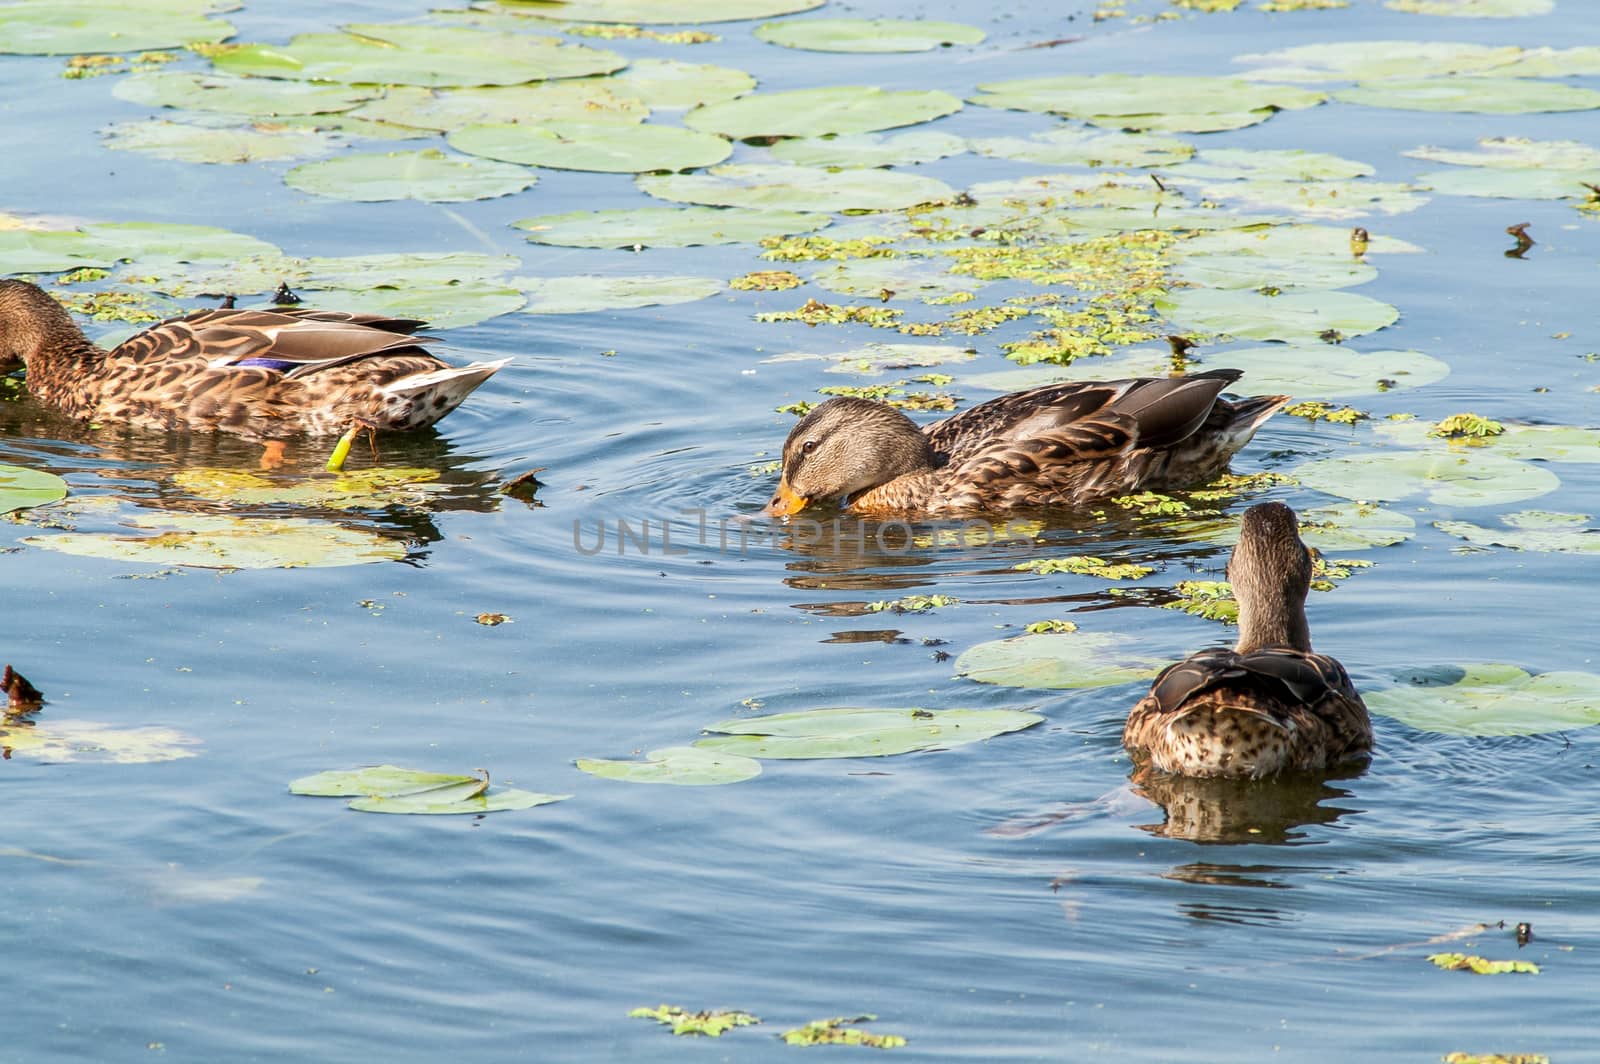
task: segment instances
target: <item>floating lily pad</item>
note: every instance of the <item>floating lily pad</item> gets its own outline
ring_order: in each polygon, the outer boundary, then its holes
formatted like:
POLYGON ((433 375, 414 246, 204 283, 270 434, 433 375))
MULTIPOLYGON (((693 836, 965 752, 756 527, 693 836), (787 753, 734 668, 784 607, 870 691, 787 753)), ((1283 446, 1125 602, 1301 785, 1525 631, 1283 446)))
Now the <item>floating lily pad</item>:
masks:
POLYGON ((352 154, 294 167, 283 178, 289 186, 311 193, 345 200, 374 201, 413 199, 428 202, 455 202, 511 195, 537 183, 537 175, 526 167, 468 156, 451 156, 434 148, 420 151, 352 154))
POLYGON ((721 721, 705 730, 721 734, 694 742, 697 748, 767 759, 807 759, 887 756, 921 750, 942 749, 969 744, 1036 725, 1046 719, 1038 714, 1008 709, 962 709, 938 710, 857 708, 834 708, 721 721))
POLYGON ((531 314, 567 314, 679 304, 705 299, 723 290, 725 283, 719 278, 662 275, 615 276, 594 275, 574 275, 562 277, 519 279, 531 296, 524 311, 531 314))
POLYGON ((756 242, 764 238, 814 230, 830 224, 827 215, 790 211, 703 207, 658 207, 648 208, 583 211, 521 219, 511 224, 528 232, 531 242, 563 246, 604 248, 675 247, 756 242))
POLYGON ((1554 0, 1386 0, 1385 6, 1393 10, 1416 14, 1451 17, 1484 18, 1500 18, 1525 17, 1547 14, 1555 9, 1554 0))
POLYGON ((1362 550, 1398 544, 1415 536, 1415 522, 1411 517, 1398 511, 1369 504, 1352 503, 1343 505, 1300 508, 1299 517, 1301 538, 1310 546, 1326 553, 1362 550))
POLYGON ((542 123, 567 122, 632 125, 644 121, 650 110, 641 100, 613 92, 605 79, 581 79, 525 85, 475 87, 441 90, 407 86, 391 87, 382 98, 363 104, 355 113, 357 117, 425 130, 447 132, 473 125, 535 120, 542 123))
POLYGON ((65 498, 68 493, 67 484, 62 478, 47 472, 4 464, 0 464, 0 514, 47 504, 65 498))
POLYGON ((196 756, 199 740, 178 730, 158 726, 122 728, 92 721, 48 720, 13 725, 0 722, 0 750, 5 758, 20 757, 51 763, 86 762, 137 764, 169 761, 196 756))
MULTIPOLYGON (((1285 210, 1304 217, 1324 219, 1352 219, 1374 214, 1394 215, 1418 209, 1431 199, 1410 185, 1384 182, 1322 180, 1299 184, 1277 179, 1199 184, 1199 192, 1208 201, 1230 201, 1245 207, 1285 210)), ((1171 179, 1184 186, 1190 183, 1180 172, 1171 179)))
POLYGON ((754 36, 766 42, 791 48, 825 52, 850 53, 899 53, 922 52, 953 45, 974 45, 982 42, 987 35, 978 28, 958 23, 903 19, 855 19, 842 18, 797 20, 767 23, 756 28, 754 36))
POLYGON ((1126 348, 1104 356, 1081 357, 1066 365, 1042 363, 1017 368, 963 376, 960 380, 961 387, 1006 392, 1020 390, 1059 381, 1120 379, 1126 377, 1164 376, 1172 372, 1172 358, 1169 350, 1153 348, 1126 348))
MULTIPOLYGON (((1163 188, 1144 177, 1087 173, 1058 173, 976 183, 968 191, 981 205, 994 200, 1017 201, 1043 208, 1102 206, 1120 208, 1178 207, 1184 205, 1184 195, 1176 190, 1163 188)), ((1075 211, 1067 220, 1069 224, 1077 216, 1075 211)))
POLYGON ((175 473, 172 480, 179 488, 197 497, 243 506, 294 505, 352 509, 369 509, 422 504, 440 491, 438 470, 383 467, 364 470, 282 479, 240 470, 192 468, 175 473))
POLYGON ((1415 497, 1443 506, 1474 506, 1513 503, 1543 495, 1559 487, 1559 477, 1541 466, 1477 450, 1457 452, 1441 451, 1366 453, 1313 461, 1290 471, 1303 486, 1348 499, 1394 501, 1415 497))
POLYGON ((359 811, 398 814, 473 814, 533 807, 569 799, 571 795, 543 794, 507 788, 490 789, 487 777, 453 775, 407 770, 390 764, 354 770, 330 771, 296 779, 289 786, 290 793, 309 796, 354 797, 348 807, 359 811))
POLYGON ((826 372, 876 376, 890 370, 896 371, 971 361, 977 357, 977 352, 968 346, 901 343, 870 343, 861 347, 840 353, 818 354, 803 352, 789 352, 764 360, 768 363, 817 360, 832 362, 826 372))
POLYGON ((633 125, 610 123, 543 123, 475 125, 450 133, 446 139, 452 147, 477 156, 560 169, 631 173, 650 171, 695 169, 719 163, 731 154, 731 144, 720 136, 667 126, 643 124, 633 125))
POLYGON ((1496 529, 1460 521, 1436 521, 1434 526, 1446 533, 1476 544, 1552 553, 1600 553, 1600 532, 1590 515, 1536 511, 1523 511, 1504 515, 1502 519, 1509 528, 1496 529))
POLYGON ((42 55, 131 52, 180 47, 188 43, 221 41, 235 33, 233 25, 207 16, 217 11, 233 8, 239 4, 209 0, 13 0, 0 8, 0 53, 42 55))
POLYGON ((1301 291, 1272 296, 1254 290, 1178 289, 1156 299, 1157 308, 1185 328, 1257 340, 1313 341, 1331 329, 1348 338, 1373 332, 1397 321, 1400 313, 1394 306, 1368 297, 1341 291, 1301 291))
POLYGON ((117 80, 112 95, 134 103, 195 111, 211 111, 237 115, 274 116, 348 111, 382 94, 382 90, 372 86, 361 87, 233 76, 224 74, 183 71, 157 71, 136 74, 117 80))
POLYGON ((756 79, 742 70, 708 64, 693 64, 675 60, 643 59, 631 62, 627 69, 601 82, 629 97, 641 99, 651 110, 680 110, 733 99, 755 89, 756 79))
POLYGON ((1449 375, 1448 363, 1418 351, 1388 350, 1361 352, 1344 345, 1316 344, 1289 344, 1255 348, 1235 349, 1212 356, 1210 364, 1240 368, 1246 375, 1234 389, 1244 394, 1288 394, 1303 398, 1341 399, 1362 395, 1372 395, 1395 389, 1420 387, 1438 382, 1449 375))
POLYGON ((1037 689, 1080 689, 1151 680, 1168 662, 1156 659, 1132 649, 1133 640, 1117 634, 1079 631, 1071 633, 1027 635, 975 644, 960 655, 955 663, 956 674, 981 683, 1037 689))
POLYGON ((430 136, 430 131, 355 116, 349 113, 324 113, 307 115, 285 115, 276 117, 274 124, 287 128, 300 128, 386 141, 399 141, 424 139, 430 136))
POLYGON ((834 172, 817 168, 794 166, 724 164, 702 174, 639 177, 636 183, 642 191, 659 198, 700 204, 827 213, 854 210, 896 210, 924 203, 954 198, 956 192, 941 181, 915 175, 875 169, 834 172))
POLYGON ((1545 47, 1524 50, 1515 61, 1498 68, 1494 72, 1495 76, 1533 77, 1554 77, 1587 76, 1600 74, 1600 46, 1579 46, 1565 49, 1556 49, 1545 47))
POLYGON ((1549 169, 1522 169, 1486 168, 1433 171, 1419 174, 1415 180, 1416 184, 1441 194, 1512 199, 1538 199, 1587 198, 1593 195, 1591 186, 1600 182, 1600 169, 1581 171, 1549 169))
POLYGON ((603 74, 623 68, 627 60, 613 52, 517 33, 484 31, 470 28, 408 24, 358 24, 347 27, 348 33, 313 33, 296 35, 287 45, 246 44, 220 52, 212 61, 223 72, 264 77, 348 83, 442 86, 512 85, 535 81, 603 74))
POLYGON ((428 322, 429 331, 468 326, 521 309, 527 301, 522 289, 510 286, 517 283, 513 278, 494 283, 412 285, 404 288, 304 288, 298 292, 308 304, 343 310, 419 319, 428 322))
POLYGON ((137 513, 123 523, 154 532, 148 536, 77 532, 25 537, 26 544, 73 555, 168 566, 237 569, 332 567, 404 559, 407 550, 402 542, 329 522, 294 518, 248 519, 173 512, 160 514, 137 513))
POLYGON ((980 94, 968 99, 980 105, 1070 115, 1101 126, 1174 132, 1238 128, 1265 120, 1278 110, 1309 108, 1325 101, 1324 94, 1291 86, 1265 85, 1237 79, 1165 75, 1098 74, 1019 79, 979 84, 980 94))
POLYGON ((1540 141, 1517 137, 1489 137, 1478 140, 1478 150, 1456 150, 1433 146, 1422 146, 1402 153, 1411 157, 1459 166, 1486 167, 1519 171, 1529 169, 1591 171, 1600 170, 1600 149, 1581 142, 1568 140, 1540 141))
POLYGON ((0 269, 9 274, 62 272, 88 266, 111 266, 121 258, 116 249, 79 231, 17 229, 0 231, 0 269))
POLYGON ((115 248, 119 258, 134 259, 159 256, 186 262, 217 260, 225 261, 251 256, 280 254, 278 247, 257 238, 217 227, 179 223, 114 222, 85 224, 79 228, 86 236, 115 248))
POLYGON ((1270 52, 1237 56, 1235 62, 1266 65, 1245 75, 1250 78, 1280 81, 1311 82, 1350 80, 1371 81, 1388 78, 1413 79, 1436 76, 1481 73, 1500 68, 1517 60, 1523 53, 1519 47, 1405 40, 1335 42, 1297 46, 1270 52))
POLYGON ((1476 437, 1468 441, 1444 440, 1434 434, 1434 423, 1419 421, 1385 422, 1374 424, 1374 432, 1385 439, 1407 448, 1447 447, 1454 452, 1464 447, 1475 451, 1481 449, 1509 458, 1562 462, 1588 463, 1600 462, 1600 430, 1572 426, 1508 424, 1499 425, 1502 431, 1492 436, 1476 437))
MULTIPOLYGON (((1177 250, 1184 255, 1240 253, 1276 257, 1330 257, 1348 261, 1358 257, 1353 244, 1351 229, 1311 224, 1291 224, 1215 230, 1193 237, 1177 250)), ((1400 253, 1420 253, 1423 249, 1400 239, 1381 235, 1373 235, 1360 248, 1360 255, 1400 253)))
POLYGON ((760 775, 762 771, 759 761, 738 755, 714 752, 692 747, 674 747, 647 752, 645 761, 628 761, 589 759, 577 759, 576 766, 582 771, 604 778, 639 783, 702 786, 740 782, 760 775))
POLYGON ((950 274, 947 262, 912 258, 871 258, 850 260, 822 268, 808 279, 830 291, 842 294, 878 297, 885 292, 904 298, 918 298, 949 295, 961 291, 974 291, 985 286, 985 282, 970 277, 950 274))
POLYGON ((816 167, 863 168, 920 164, 959 154, 966 150, 966 140, 953 135, 932 131, 914 131, 893 135, 867 133, 836 136, 784 139, 771 147, 773 156, 786 162, 816 167))
POLYGON ((972 150, 983 155, 1045 165, 1081 165, 1095 167, 1144 167, 1167 166, 1183 162, 1194 154, 1193 144, 1175 138, 1151 134, 1071 127, 1063 127, 1026 137, 977 138, 970 142, 972 150))
POLYGON ((1345 102, 1402 110, 1504 114, 1579 111, 1600 108, 1600 92, 1560 83, 1531 79, 1457 76, 1414 80, 1390 80, 1360 85, 1334 93, 1336 98, 1345 102))
POLYGON ((1344 181, 1373 174, 1374 168, 1368 164, 1326 153, 1289 150, 1207 149, 1190 161, 1174 168, 1173 175, 1211 180, 1241 180, 1293 182, 1344 181))
POLYGON ((1250 289, 1277 288, 1288 290, 1303 288, 1323 290, 1357 286, 1373 280, 1377 276, 1378 270, 1366 262, 1354 259, 1320 258, 1281 258, 1253 255, 1218 254, 1190 256, 1181 259, 1173 274, 1177 278, 1201 286, 1217 289, 1250 289))
POLYGON ((836 86, 823 88, 761 93, 699 107, 684 117, 685 124, 700 131, 717 133, 738 140, 759 137, 809 137, 870 132, 921 123, 960 111, 961 100, 939 90, 888 90, 871 86, 836 86))
POLYGON ((1398 671, 1391 676, 1398 686, 1363 692, 1368 709, 1421 730, 1456 735, 1483 736, 1531 735, 1575 729, 1600 723, 1600 676, 1585 672, 1549 672, 1533 675, 1516 666, 1499 662, 1425 667, 1398 671))
POLYGON ((499 0, 502 6, 511 10, 526 8, 534 13, 554 15, 564 20, 580 22, 663 24, 707 23, 761 19, 805 11, 821 6, 824 0, 721 0, 709 8, 703 0, 560 0, 554 7, 550 0, 499 0))
POLYGON ((520 267, 520 260, 514 256, 464 252, 412 252, 408 253, 385 253, 332 257, 314 257, 303 260, 305 270, 304 283, 313 288, 343 288, 358 289, 451 286, 500 278, 509 271, 520 267))
POLYGON ((226 127, 208 123, 152 119, 114 124, 102 130, 108 149, 135 151, 156 157, 196 163, 226 164, 293 159, 329 153, 343 143, 339 138, 313 129, 272 127, 259 125, 226 127))

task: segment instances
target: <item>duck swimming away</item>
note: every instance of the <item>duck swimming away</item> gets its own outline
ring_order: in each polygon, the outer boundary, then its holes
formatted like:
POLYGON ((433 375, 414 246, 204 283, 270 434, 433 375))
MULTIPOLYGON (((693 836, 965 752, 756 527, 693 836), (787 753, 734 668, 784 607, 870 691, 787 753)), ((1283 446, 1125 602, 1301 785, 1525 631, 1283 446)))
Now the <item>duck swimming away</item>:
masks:
POLYGON ((1161 672, 1148 694, 1129 713, 1122 740, 1135 759, 1163 772, 1188 776, 1260 778, 1286 771, 1319 771, 1370 752, 1373 741, 1369 713, 1342 665, 1335 658, 1313 652, 1304 607, 1312 572, 1312 556, 1299 537, 1295 511, 1279 502, 1252 506, 1243 516, 1240 538, 1227 567, 1239 608, 1239 635, 1235 647, 1203 650, 1161 672))
POLYGON ((763 512, 772 518, 792 515, 815 503, 846 500, 856 514, 942 515, 1079 504, 1114 495, 1192 485, 1211 479, 1289 397, 1276 395, 1228 401, 1219 394, 1243 375, 1238 369, 1219 369, 1188 376, 1052 384, 1001 396, 923 428, 892 406, 864 399, 835 397, 816 406, 793 427, 784 446, 780 485, 763 512))
POLYGON ((287 308, 271 310, 205 309, 155 325, 108 351, 90 342, 66 310, 38 286, 18 280, 0 280, 0 372, 15 359, 26 364, 29 393, 78 419, 136 424, 150 428, 220 431, 269 440, 300 434, 338 434, 357 421, 390 431, 428 427, 450 412, 510 359, 453 367, 426 351, 431 338, 411 336, 425 322, 379 315, 287 308))

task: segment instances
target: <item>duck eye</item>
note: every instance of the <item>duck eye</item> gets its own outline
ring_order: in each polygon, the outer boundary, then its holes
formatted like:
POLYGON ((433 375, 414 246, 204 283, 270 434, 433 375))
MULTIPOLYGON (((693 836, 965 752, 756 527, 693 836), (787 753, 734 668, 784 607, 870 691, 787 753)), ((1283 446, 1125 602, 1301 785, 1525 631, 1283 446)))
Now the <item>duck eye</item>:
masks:
POLYGON ((817 441, 813 439, 804 441, 801 449, 803 454, 808 455, 814 452, 817 446, 817 441))

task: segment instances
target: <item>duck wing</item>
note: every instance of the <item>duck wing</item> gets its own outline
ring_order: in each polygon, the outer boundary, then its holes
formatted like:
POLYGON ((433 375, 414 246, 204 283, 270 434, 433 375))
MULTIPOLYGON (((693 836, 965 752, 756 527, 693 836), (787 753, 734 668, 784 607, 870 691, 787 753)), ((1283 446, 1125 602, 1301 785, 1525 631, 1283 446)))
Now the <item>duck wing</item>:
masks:
POLYGON ((409 335, 422 321, 384 316, 293 309, 288 311, 232 310, 201 311, 163 323, 133 337, 117 347, 111 357, 137 363, 194 361, 212 369, 243 367, 271 369, 291 377, 302 377, 334 366, 385 354, 425 355, 425 339, 409 335))
POLYGON ((1259 700, 1311 707, 1329 697, 1361 701, 1342 663, 1327 655, 1285 647, 1265 647, 1242 655, 1229 648, 1217 648, 1201 651, 1163 671, 1154 682, 1149 696, 1160 713, 1177 713, 1186 702, 1209 691, 1223 687, 1259 696, 1259 700))

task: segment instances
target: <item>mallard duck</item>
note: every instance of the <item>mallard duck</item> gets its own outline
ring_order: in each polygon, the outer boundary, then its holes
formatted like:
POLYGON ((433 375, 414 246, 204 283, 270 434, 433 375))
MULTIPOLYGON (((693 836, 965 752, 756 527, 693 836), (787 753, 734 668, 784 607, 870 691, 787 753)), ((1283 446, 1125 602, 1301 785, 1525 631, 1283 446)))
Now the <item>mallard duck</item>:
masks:
POLYGON ((452 366, 426 352, 427 338, 410 335, 423 321, 377 315, 293 308, 269 310, 204 309, 153 326, 108 351, 90 342, 65 309, 35 284, 0 279, 0 370, 19 359, 26 365, 28 391, 75 418, 129 423, 159 428, 223 431, 269 440, 304 433, 340 433, 356 422, 394 430, 420 429, 441 419, 509 360, 452 366))
POLYGON ((1289 397, 1276 395, 1227 402, 1218 395, 1243 374, 1237 369, 1219 369, 1189 376, 1051 384, 998 397, 922 429, 899 410, 878 402, 846 397, 829 399, 808 412, 792 429, 784 446, 780 482, 764 513, 775 517, 791 515, 816 502, 844 500, 854 513, 939 515, 1075 504, 1138 490, 1185 486, 1213 477, 1289 397))
POLYGON ((1128 717, 1122 740, 1137 760, 1146 760, 1157 770, 1189 776, 1259 778, 1285 771, 1317 771, 1366 754, 1373 744, 1369 713, 1342 665, 1333 657, 1313 652, 1304 607, 1312 572, 1312 555, 1299 537, 1295 511, 1282 503, 1264 503, 1247 509, 1227 570, 1239 608, 1239 635, 1235 647, 1205 649, 1164 670, 1128 717))

